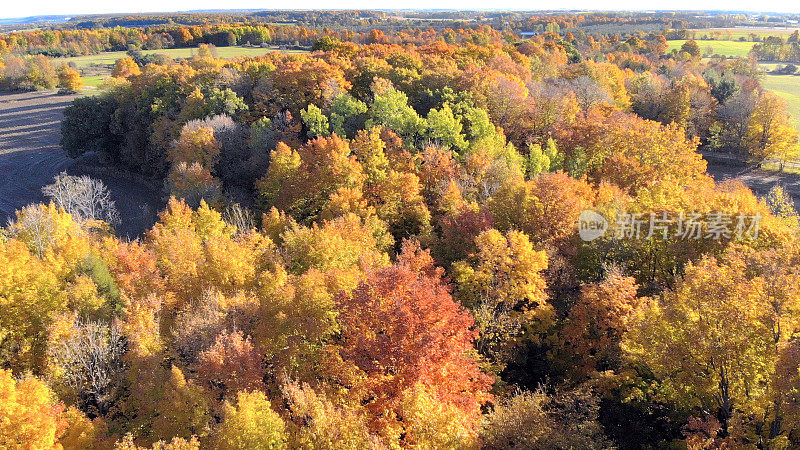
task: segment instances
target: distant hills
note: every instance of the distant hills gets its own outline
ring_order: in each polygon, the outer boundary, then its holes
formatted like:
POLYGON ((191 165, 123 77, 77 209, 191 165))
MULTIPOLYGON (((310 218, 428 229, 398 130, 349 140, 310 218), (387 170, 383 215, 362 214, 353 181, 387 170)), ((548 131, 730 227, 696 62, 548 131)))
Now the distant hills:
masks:
POLYGON ((59 23, 66 22, 74 16, 62 15, 44 15, 42 16, 34 16, 18 18, 0 18, 0 26, 7 25, 29 24, 42 23, 59 23))

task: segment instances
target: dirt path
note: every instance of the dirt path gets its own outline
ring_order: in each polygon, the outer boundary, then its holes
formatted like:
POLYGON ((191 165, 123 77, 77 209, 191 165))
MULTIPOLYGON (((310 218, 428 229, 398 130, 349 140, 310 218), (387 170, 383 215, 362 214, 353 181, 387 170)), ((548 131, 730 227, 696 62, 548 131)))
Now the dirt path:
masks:
POLYGON ((41 91, 25 93, 0 93, 0 224, 4 225, 16 210, 28 204, 46 200, 41 193, 41 187, 51 183, 54 176, 63 171, 75 175, 88 174, 103 181, 109 189, 124 222, 117 228, 118 234, 132 238, 139 235, 153 224, 157 213, 164 206, 159 190, 143 182, 112 171, 97 162, 96 158, 86 157, 76 160, 70 159, 60 147, 60 124, 63 117, 63 111, 75 97, 41 91))

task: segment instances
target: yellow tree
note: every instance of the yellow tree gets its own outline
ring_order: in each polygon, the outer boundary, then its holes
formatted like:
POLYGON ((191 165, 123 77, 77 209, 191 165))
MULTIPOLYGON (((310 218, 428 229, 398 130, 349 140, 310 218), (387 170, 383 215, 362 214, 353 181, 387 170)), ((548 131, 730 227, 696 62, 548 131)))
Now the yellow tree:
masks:
POLYGON ((640 301, 637 295, 637 286, 633 277, 627 277, 617 270, 612 270, 605 280, 583 286, 578 300, 569 312, 569 319, 562 331, 560 343, 564 349, 564 355, 560 356, 567 364, 571 364, 574 374, 589 375, 595 370, 601 370, 618 367, 620 356, 619 343, 625 331, 630 317, 640 301))
POLYGON ((263 392, 255 391, 250 393, 240 392, 235 406, 230 404, 225 405, 224 418, 215 436, 213 448, 224 450, 240 450, 281 449, 286 448, 285 426, 281 418, 272 408, 269 401, 263 392))
POLYGON ((65 64, 59 69, 58 76, 58 84, 57 86, 61 92, 68 93, 76 93, 84 85, 80 73, 65 64))
POLYGON ((698 143, 697 139, 687 139, 684 129, 675 124, 665 126, 657 122, 643 119, 636 115, 596 108, 589 111, 571 127, 565 128, 558 135, 558 148, 565 153, 565 168, 574 176, 586 173, 592 181, 607 180, 632 193, 640 188, 666 180, 676 180, 682 183, 691 183, 705 175, 706 163, 696 151, 698 143))
POLYGON ((705 257, 696 264, 688 264, 683 280, 679 281, 674 291, 667 292, 661 299, 645 302, 631 318, 629 331, 623 341, 622 348, 633 361, 646 364, 661 381, 676 402, 683 407, 715 411, 720 424, 719 437, 724 438, 731 432, 729 428, 735 416, 755 421, 754 428, 764 428, 764 417, 768 416, 770 386, 779 347, 796 328, 797 309, 788 301, 796 297, 794 282, 780 283, 755 261, 732 252, 721 262, 712 257, 705 257))
POLYGON ((333 195, 337 194, 341 188, 361 190, 365 177, 361 165, 352 153, 348 142, 335 135, 327 137, 320 137, 310 141, 296 151, 280 143, 272 153, 272 159, 267 172, 256 184, 263 206, 274 206, 287 212, 297 219, 309 223, 316 220, 333 195))
POLYGON ((130 57, 125 57, 117 60, 115 64, 114 68, 112 72, 112 76, 116 78, 124 78, 141 74, 141 71, 137 63, 130 57))
POLYGON ((66 296, 60 291, 58 278, 41 261, 31 254, 24 244, 14 239, 4 243, 0 242, 0 308, 2 312, 0 318, 0 360, 4 366, 9 366, 17 370, 26 370, 41 363, 46 337, 46 329, 55 314, 66 306, 66 296))
POLYGON ((167 282, 167 288, 176 294, 179 306, 182 302, 198 298, 205 289, 213 289, 232 294, 240 290, 251 289, 258 285, 258 278, 270 270, 275 259, 275 247, 269 239, 256 233, 246 233, 236 234, 236 229, 222 220, 221 214, 202 202, 197 210, 193 211, 183 202, 171 198, 167 210, 162 213, 159 221, 148 234, 147 243, 155 256, 157 265, 167 282))
POLYGON ((440 401, 436 396, 434 390, 419 383, 403 393, 400 406, 400 413, 403 418, 404 426, 402 441, 404 445, 410 448, 463 449, 476 448, 476 434, 464 418, 464 413, 457 406, 440 401))
POLYGON ((41 371, 46 347, 47 329, 56 317, 68 308, 87 311, 95 310, 100 302, 96 295, 97 289, 90 278, 77 273, 90 255, 90 242, 87 235, 71 216, 52 205, 31 205, 18 212, 16 218, 5 231, 13 238, 4 241, 0 240, 0 332, 0 364, 20 372, 30 370, 41 371))
POLYGON ((220 145, 214 137, 214 131, 211 127, 203 126, 195 127, 184 127, 181 131, 177 144, 172 148, 169 156, 172 163, 186 162, 187 163, 198 163, 208 170, 212 170, 216 164, 220 149, 220 145))
POLYGON ((575 224, 581 211, 593 203, 594 195, 592 188, 585 180, 578 180, 560 172, 551 174, 545 174, 526 182, 515 180, 509 180, 503 184, 497 192, 488 202, 488 209, 494 217, 497 228, 502 230, 517 229, 524 231, 534 242, 560 245, 576 232, 575 224))
POLYGON ((545 281, 541 272, 547 268, 547 257, 544 251, 535 251, 527 235, 519 231, 510 231, 504 234, 494 229, 489 229, 479 234, 475 240, 478 251, 467 260, 455 263, 453 269, 454 277, 458 287, 457 298, 472 310, 480 333, 477 342, 477 348, 501 369, 510 357, 510 352, 526 331, 536 333, 546 329, 553 321, 554 311, 547 301, 545 281))
POLYGON ((67 411, 64 405, 55 400, 55 395, 43 381, 33 378, 16 381, 10 371, 0 369, 0 448, 37 449, 61 449, 65 445, 76 445, 69 448, 86 448, 91 445, 94 434, 93 425, 78 411, 71 408, 67 411))
POLYGON ((212 175, 210 171, 197 162, 188 163, 181 161, 173 166, 168 176, 167 183, 170 195, 183 199, 190 204, 197 205, 204 200, 215 202, 219 199, 221 192, 221 184, 219 180, 212 175))
POLYGON ((161 366, 162 360, 157 358, 129 358, 126 383, 130 394, 124 402, 120 402, 118 406, 120 412, 129 418, 128 427, 133 431, 138 442, 151 444, 163 439, 178 437, 188 439, 194 436, 207 435, 210 418, 209 405, 205 392, 191 380, 187 380, 181 370, 173 365, 170 370, 161 366))
POLYGON ((173 365, 169 373, 163 373, 163 378, 155 380, 158 386, 159 397, 152 399, 153 412, 152 431, 155 437, 161 439, 168 439, 174 437, 190 438, 195 435, 199 435, 204 432, 210 417, 208 411, 208 403, 202 389, 192 382, 186 380, 181 370, 173 365))
POLYGON ((348 214, 307 227, 295 225, 283 234, 283 246, 289 268, 295 273, 300 274, 312 268, 324 271, 358 268, 362 269, 383 267, 389 265, 388 255, 384 252, 393 241, 379 237, 369 221, 364 221, 354 214, 348 214))
POLYGON ((379 448, 377 437, 371 434, 367 426, 365 415, 360 408, 334 403, 321 392, 314 391, 308 384, 295 382, 285 384, 282 389, 290 420, 287 421, 287 429, 290 433, 292 448, 320 449, 331 450, 345 448, 349 449, 364 448, 379 448))
POLYGON ((779 159, 782 170, 784 162, 796 154, 798 137, 797 131, 792 125, 786 110, 786 101, 772 93, 766 92, 760 96, 750 117, 747 126, 746 143, 752 163, 760 163, 767 159, 779 159))
MULTIPOLYGON (((149 449, 156 450, 200 450, 200 443, 196 437, 187 440, 187 439, 176 437, 169 441, 159 441, 153 444, 149 449)), ((136 445, 131 434, 128 434, 120 441, 115 444, 114 450, 147 450, 149 448, 136 445)))

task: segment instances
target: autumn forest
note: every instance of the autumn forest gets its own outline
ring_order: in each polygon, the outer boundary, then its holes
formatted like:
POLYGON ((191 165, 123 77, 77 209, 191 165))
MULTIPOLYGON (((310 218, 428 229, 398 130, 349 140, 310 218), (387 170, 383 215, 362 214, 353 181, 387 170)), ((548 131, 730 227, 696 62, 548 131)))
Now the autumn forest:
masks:
POLYGON ((791 191, 779 185, 760 190, 735 177, 711 176, 722 160, 756 174, 770 166, 783 175, 800 156, 795 118, 786 99, 766 87, 763 61, 800 62, 799 32, 755 40, 747 57, 710 54, 700 36, 707 28, 736 26, 747 19, 730 15, 579 13, 484 15, 476 13, 350 13, 284 12, 86 17, 24 29, 0 29, 0 90, 49 93, 66 98, 57 146, 67 159, 96 161, 103 173, 142 181, 158 201, 151 222, 127 236, 118 229, 142 214, 116 209, 114 198, 137 197, 93 176, 64 170, 35 192, 44 199, 15 210, 0 230, 0 449, 364 449, 400 448, 575 449, 800 449, 800 220, 791 191), (116 52, 98 84, 87 86, 87 70, 73 61, 116 52))

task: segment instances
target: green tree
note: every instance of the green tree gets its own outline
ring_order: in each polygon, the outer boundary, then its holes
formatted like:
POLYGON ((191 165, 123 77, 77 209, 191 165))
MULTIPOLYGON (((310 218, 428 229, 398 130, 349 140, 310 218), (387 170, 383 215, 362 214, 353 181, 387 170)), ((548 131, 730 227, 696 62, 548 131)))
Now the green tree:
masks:
POLYGON ((425 119, 419 116, 417 112, 408 104, 408 96, 390 85, 381 87, 375 93, 373 101, 369 109, 369 117, 365 127, 370 128, 375 125, 384 125, 398 133, 404 140, 408 140, 412 143, 424 134, 427 125, 425 119))
POLYGON ((440 110, 432 109, 430 110, 427 117, 428 133, 429 138, 459 151, 464 150, 468 144, 464 138, 462 131, 463 126, 460 120, 455 117, 449 105, 445 104, 440 110))
POLYGON ((92 151, 111 156, 116 153, 120 139, 113 130, 113 115, 119 104, 112 95, 101 95, 81 97, 74 100, 72 104, 64 110, 64 118, 61 125, 61 145, 70 157, 76 157, 88 151, 92 151))
POLYGON ((529 178, 533 178, 543 173, 556 171, 563 168, 563 155, 558 152, 555 141, 549 137, 544 148, 539 144, 529 144, 526 165, 529 178))
POLYGON ((222 90, 218 88, 212 88, 205 96, 205 100, 208 106, 209 115, 218 115, 223 114, 231 116, 236 116, 241 114, 247 112, 249 108, 242 98, 238 96, 235 92, 228 88, 222 90))
POLYGON ((690 40, 681 45, 681 52, 687 53, 693 57, 699 57, 701 54, 701 50, 699 45, 695 40, 690 40))
POLYGON ((334 98, 331 106, 329 119, 331 131, 342 137, 346 137, 350 138, 354 137, 357 131, 363 128, 368 108, 366 104, 355 98, 349 94, 341 94, 334 98))
POLYGON ((781 185, 776 185, 771 188, 765 199, 766 203, 772 214, 786 221, 787 223, 796 227, 800 224, 800 218, 796 209, 792 198, 781 185))
POLYGON ((318 137, 323 137, 329 135, 328 118, 323 114, 322 110, 315 105, 309 104, 305 109, 301 110, 301 116, 306 128, 307 136, 311 139, 318 137))

